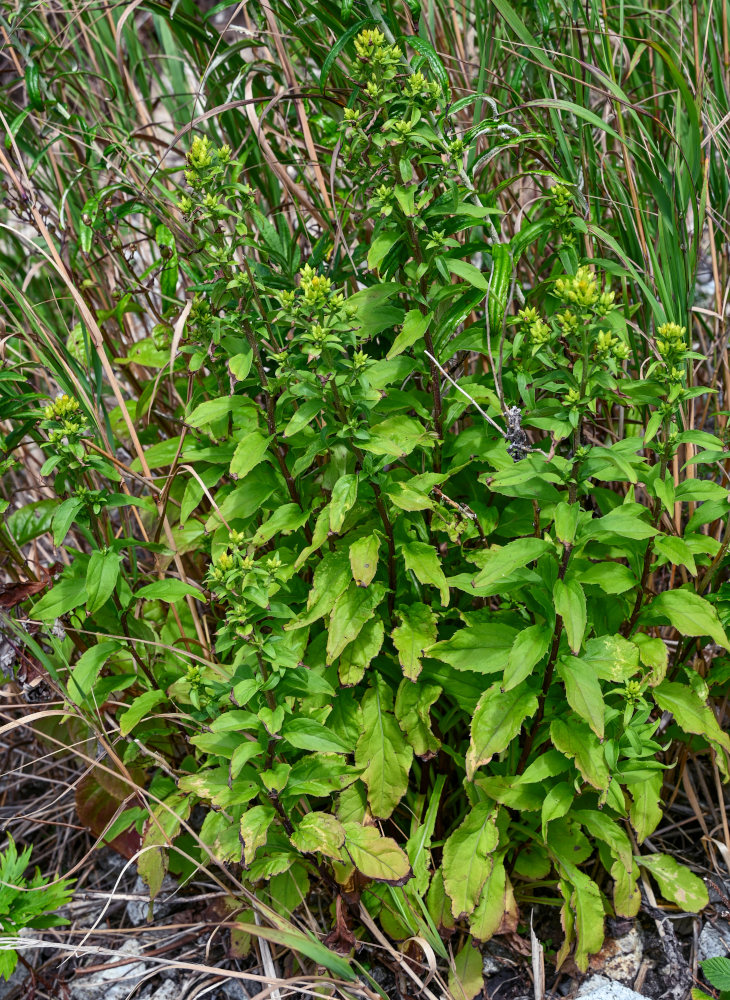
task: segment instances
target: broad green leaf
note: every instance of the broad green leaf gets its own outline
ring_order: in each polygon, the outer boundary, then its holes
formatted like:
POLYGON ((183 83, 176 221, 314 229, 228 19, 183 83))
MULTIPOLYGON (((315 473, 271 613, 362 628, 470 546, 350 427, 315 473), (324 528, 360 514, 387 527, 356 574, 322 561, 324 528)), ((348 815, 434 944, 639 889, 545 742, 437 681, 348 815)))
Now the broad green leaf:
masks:
POLYGON ((343 823, 345 834, 345 849, 355 866, 366 878, 396 886, 404 885, 412 876, 411 866, 405 853, 392 838, 383 836, 375 826, 365 826, 352 822, 343 823))
POLYGON ((730 990, 730 960, 725 957, 715 957, 704 960, 701 964, 702 973, 712 987, 722 990, 730 990))
POLYGON ((384 629, 383 622, 378 618, 371 618, 363 627, 356 639, 345 647, 339 659, 338 671, 341 684, 350 687, 359 683, 371 661, 380 651, 384 637, 384 629))
POLYGON ((385 682, 377 681, 365 694, 362 701, 362 729, 355 751, 355 763, 362 771, 361 777, 368 789, 368 800, 372 814, 377 818, 387 819, 405 794, 413 756, 413 749, 405 742, 389 702, 392 697, 385 682))
POLYGON ((643 842, 655 830, 662 818, 661 797, 661 791, 663 783, 663 771, 658 771, 642 781, 631 785, 632 800, 629 815, 639 843, 643 842))
POLYGON ((508 662, 504 672, 502 686, 504 691, 508 691, 516 687, 531 674, 535 666, 542 658, 546 656, 553 640, 553 629, 547 626, 538 624, 527 627, 518 633, 509 652, 508 662))
POLYGON ((56 510, 53 516, 53 544, 57 547, 63 543, 68 532, 78 513, 83 508, 83 502, 80 498, 72 496, 61 503, 56 510))
POLYGON ((647 869, 656 880, 664 898, 673 902, 684 912, 698 912, 708 905, 709 900, 707 888, 702 880, 674 858, 665 854, 651 854, 643 856, 636 856, 635 860, 641 866, 647 869))
POLYGON ((341 823, 333 816, 324 812, 311 812, 304 815, 290 839, 293 845, 300 851, 304 853, 311 853, 318 852, 328 857, 339 860, 342 854, 342 850, 345 840, 345 830, 341 823))
POLYGON ((251 541, 252 547, 259 547, 269 542, 272 538, 289 534, 305 524, 309 516, 309 512, 301 509, 298 504, 292 503, 279 506, 265 522, 256 531, 251 541))
POLYGON ((358 476, 354 474, 348 474, 340 477, 333 487, 330 505, 330 530, 335 533, 339 533, 347 514, 354 504, 357 498, 358 486, 358 476))
POLYGON ((351 583, 347 589, 340 596, 332 609, 328 631, 327 650, 327 662, 332 663, 342 652, 348 644, 354 641, 367 621, 372 618, 385 593, 385 588, 379 584, 374 584, 367 588, 358 587, 355 583, 351 583))
POLYGON ((590 639, 586 642, 584 650, 578 659, 584 666, 584 671, 604 680, 619 683, 626 681, 636 673, 639 667, 639 653, 636 645, 619 635, 607 635, 590 639))
POLYGON ((603 792, 608 788, 609 773, 602 747, 598 739, 588 726, 576 719, 572 719, 568 722, 557 717, 551 724, 550 733, 554 746, 567 757, 573 760, 585 781, 603 792))
POLYGON ((326 551, 315 570, 308 597, 307 610, 303 616, 287 624, 286 629, 299 629, 310 625, 330 612, 340 596, 346 589, 351 579, 351 573, 348 552, 344 550, 326 551))
POLYGON ((380 543, 380 537, 378 533, 374 532, 356 540, 350 545, 349 556, 353 579, 358 586, 367 587, 371 582, 377 569, 380 543))
POLYGON ((537 709, 538 701, 537 696, 523 685, 520 689, 513 689, 508 692, 502 692, 498 682, 486 690, 480 698, 473 715, 471 727, 471 740, 466 759, 467 777, 471 780, 478 768, 490 762, 494 755, 503 751, 519 733, 525 720, 533 715, 537 709))
POLYGON ((346 753, 351 753, 354 748, 340 738, 330 727, 311 719, 299 716, 288 720, 282 730, 282 737, 293 746, 299 749, 317 752, 346 753))
POLYGON ((602 896, 599 888, 593 880, 573 866, 568 867, 571 892, 567 899, 567 905, 572 909, 576 939, 574 959, 577 966, 584 973, 587 969, 590 956, 600 951, 604 941, 604 908, 602 896))
POLYGON ((664 680, 668 667, 668 650, 665 641, 658 637, 650 637, 640 632, 631 637, 638 649, 641 663, 650 668, 651 672, 648 678, 650 686, 654 687, 664 680))
POLYGON ((495 585, 502 582, 518 569, 525 567, 553 547, 549 541, 542 539, 529 537, 522 539, 518 539, 501 547, 493 547, 486 552, 487 558, 483 567, 473 581, 476 588, 495 585))
POLYGON ((453 964, 449 969, 448 984, 450 996, 457 1000, 473 1000, 484 989, 483 958, 481 952, 475 945, 471 937, 467 937, 462 949, 455 958, 453 964))
POLYGON ((406 313, 400 333, 396 337, 387 354, 388 361, 400 354, 424 336, 430 324, 433 313, 422 313, 416 308, 406 313))
POLYGON ((565 685, 567 701, 574 712, 587 722, 598 738, 602 741, 604 734, 604 717, 605 707, 601 688, 597 677, 580 657, 563 656, 558 662, 558 672, 565 685))
POLYGON ((690 590, 681 590, 661 592, 651 603, 648 610, 651 619, 666 618, 682 635, 694 637, 710 636, 714 642, 726 649, 729 647, 728 639, 717 615, 715 608, 704 599, 690 590))
POLYGON ((121 558, 120 553, 108 549, 93 551, 88 564, 86 577, 87 613, 92 614, 104 605, 114 591, 119 574, 121 558))
POLYGON ((405 543, 403 547, 403 552, 406 568, 414 573, 419 582, 424 585, 436 587, 440 593, 442 606, 447 606, 449 602, 449 589, 447 581, 442 569, 438 554, 435 548, 427 543, 414 541, 405 543))
POLYGON ((449 271, 461 278, 466 282, 486 294, 489 288, 488 280, 482 272, 471 263, 455 258, 446 258, 444 262, 449 271))
POLYGON ((319 399, 310 399, 303 402, 296 410, 284 429, 282 437, 287 438, 292 437, 308 425, 315 415, 319 413, 322 407, 322 401, 319 399))
POLYGON ((426 760, 434 756, 439 750, 441 743, 433 733, 431 728, 430 709, 442 693, 442 689, 439 685, 416 683, 404 679, 399 686, 395 703, 395 714, 400 726, 416 756, 426 760))
POLYGON ((655 536, 658 532, 646 519, 647 509, 639 503, 625 502, 602 517, 594 519, 583 526, 578 534, 578 543, 583 543, 589 539, 602 539, 607 535, 617 535, 621 538, 626 538, 642 540, 655 536))
POLYGON ((565 816, 571 808, 574 798, 574 788, 567 782, 559 782, 548 790, 545 794, 541 810, 542 840, 547 841, 548 835, 547 828, 550 821, 565 816))
POLYGON ((239 440, 230 463, 230 474, 236 478, 243 478, 257 466, 265 458, 271 438, 256 431, 254 431, 245 435, 239 440))
POLYGON ((599 586, 606 594, 621 594, 637 586, 638 581, 629 568, 621 563, 608 561, 591 564, 590 568, 576 572, 575 577, 582 584, 599 586))
POLYGON ((136 698, 126 710, 119 715, 118 719, 121 735, 126 736, 147 716, 151 713, 154 708, 167 699, 165 692, 157 690, 145 692, 136 698))
POLYGON ((506 668, 517 633, 515 628, 498 622, 490 622, 466 626, 456 631, 451 638, 437 643, 429 649, 427 655, 446 663, 459 670, 467 670, 485 674, 501 672, 506 668))
POLYGON ((144 586, 134 593, 135 599, 158 600, 169 603, 174 603, 183 599, 189 595, 199 598, 203 596, 200 590, 182 581, 172 578, 167 578, 144 586))
POLYGON ((423 426, 413 418, 403 415, 397 415, 388 418, 371 428, 368 441, 361 444, 362 449, 369 453, 394 459, 408 456, 417 446, 428 447, 433 447, 434 440, 423 426))
POLYGON ((269 828, 275 816, 275 807, 268 805, 256 805, 242 815, 240 822, 240 836, 243 847, 243 861, 246 868, 250 866, 259 847, 266 843, 269 828))
POLYGON ((664 556, 673 565, 685 566, 693 577, 697 575, 697 569, 694 554, 688 545, 680 538, 670 535, 659 535, 654 540, 654 548, 657 553, 664 556))
POLYGON ((401 624, 393 630, 392 637, 405 677, 412 681, 416 680, 422 668, 421 658, 426 650, 435 643, 437 635, 436 628, 436 618, 430 607, 421 603, 414 603, 410 607, 398 609, 401 624))
POLYGON ((567 581, 557 579, 554 585, 553 594, 556 613, 562 618, 570 648, 575 653, 580 652, 587 622, 587 614, 585 594, 580 584, 573 580, 567 581))
POLYGON ((32 618, 43 621, 49 621, 64 615, 84 602, 86 598, 86 578, 62 577, 58 582, 54 583, 50 590, 32 607, 32 618))
POLYGON ((453 918, 457 919, 470 914, 474 911, 486 881, 492 870, 492 854, 497 846, 499 837, 495 822, 496 817, 489 803, 479 803, 470 810, 460 825, 449 836, 443 846, 443 873, 445 890, 451 901, 453 918))
POLYGON ((68 695, 75 704, 81 705, 90 698, 97 678, 103 667, 109 659, 121 646, 118 642, 111 640, 106 640, 90 647, 81 655, 70 674, 67 686, 68 695))
POLYGON ((653 696, 658 706, 663 710, 671 713, 679 726, 684 732, 698 735, 718 744, 730 752, 730 737, 721 729, 712 710, 691 687, 666 680, 653 689, 653 696))

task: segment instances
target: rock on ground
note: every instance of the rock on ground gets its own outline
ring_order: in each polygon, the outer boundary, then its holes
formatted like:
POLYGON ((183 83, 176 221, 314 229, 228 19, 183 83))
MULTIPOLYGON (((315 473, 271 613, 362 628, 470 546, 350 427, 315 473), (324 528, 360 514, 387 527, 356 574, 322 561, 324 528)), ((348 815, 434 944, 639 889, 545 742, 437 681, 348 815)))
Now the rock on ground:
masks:
POLYGON ((698 939, 698 956, 701 961, 716 957, 725 957, 730 955, 730 925, 719 920, 714 924, 706 923, 703 927, 698 939))
POLYGON ((577 997, 583 1000, 646 1000, 641 995, 629 988, 602 976, 593 976, 580 987, 577 997))
MULTIPOLYGON (((87 976, 81 975, 70 984, 70 1000, 124 1000, 146 973, 146 967, 143 961, 131 961, 123 965, 116 965, 112 968, 104 969, 87 976)), ((126 957, 131 959, 141 955, 142 949, 138 939, 128 939, 118 950, 116 956, 104 956, 104 961, 110 964, 126 957)))

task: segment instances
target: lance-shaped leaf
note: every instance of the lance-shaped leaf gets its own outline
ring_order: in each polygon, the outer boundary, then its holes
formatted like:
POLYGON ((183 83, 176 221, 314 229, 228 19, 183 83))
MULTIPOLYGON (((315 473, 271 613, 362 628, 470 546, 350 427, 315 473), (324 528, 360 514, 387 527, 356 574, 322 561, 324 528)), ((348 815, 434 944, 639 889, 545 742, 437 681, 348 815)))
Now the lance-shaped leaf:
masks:
POLYGON ((442 693, 442 688, 434 684, 419 684, 404 679, 399 686, 395 703, 395 714, 400 726, 416 756, 426 760, 436 755, 441 745, 440 741, 431 731, 430 709, 442 693))
POLYGON ((661 797, 661 791, 663 783, 663 771, 657 771, 640 782, 633 783, 630 788, 632 800, 629 813, 632 826, 636 832, 638 842, 640 843, 655 830, 662 818, 661 797))
POLYGON ((449 587, 436 550, 432 545, 422 542, 408 542, 403 547, 406 569, 411 570, 421 584, 435 586, 440 592, 442 606, 447 606, 449 602, 449 587))
POLYGON ((358 870, 365 876, 375 881, 387 883, 396 886, 405 884, 412 876, 411 866, 405 853, 392 838, 383 836, 375 826, 365 826, 352 822, 343 823, 345 834, 345 850, 358 870))
POLYGON ((543 539, 529 537, 522 539, 518 539, 501 547, 494 547, 488 550, 485 564, 474 580, 474 587, 499 586, 515 571, 524 567, 541 556, 544 552, 553 547, 551 542, 543 539))
POLYGON ((481 622, 457 630, 451 638, 434 644, 428 651, 428 656, 446 663, 459 670, 468 670, 480 673, 498 673, 506 668, 517 631, 514 627, 497 622, 481 622))
POLYGON ((345 517, 356 501, 358 489, 358 477, 354 474, 345 474, 338 479, 333 488, 329 511, 330 529, 337 534, 342 527, 345 517))
POLYGON ((587 725, 574 718, 568 721, 558 718, 552 722, 550 730, 551 739, 555 747, 568 758, 572 759, 585 780, 594 787, 602 791, 607 789, 609 781, 609 773, 603 749, 597 738, 587 725))
POLYGON ((372 813, 375 817, 384 819, 390 816, 407 789, 409 774, 414 751, 404 740, 395 717, 392 713, 392 696, 385 683, 376 678, 376 684, 365 693, 361 707, 362 729, 355 752, 355 764, 362 769, 361 777, 368 789, 368 800, 372 813))
POLYGON ((711 708, 705 704, 696 692, 688 686, 666 680, 653 689, 655 702, 664 711, 672 713, 679 727, 687 733, 697 734, 717 743, 730 752, 730 738, 720 727, 711 708))
POLYGON ((602 740, 604 735, 604 719, 605 705, 599 681, 595 675, 580 657, 565 656, 558 661, 558 672, 565 685, 566 696, 569 705, 579 716, 587 722, 595 734, 602 740))
POLYGON ((443 848, 443 874, 445 890, 451 901, 453 917, 458 919, 473 912, 479 899, 486 881, 492 870, 493 861, 492 854, 496 849, 499 837, 495 822, 496 817, 488 803, 479 803, 470 811, 457 829, 448 837, 443 848))
POLYGON ((348 552, 341 550, 326 552, 315 570, 311 588, 308 599, 306 614, 286 625, 286 629, 298 629, 310 625, 330 612, 338 598, 346 589, 351 579, 351 573, 348 552))
POLYGON ((274 818, 275 811, 273 806, 265 805, 258 805, 247 811, 243 815, 240 822, 240 834, 243 847, 243 856, 245 867, 250 866, 259 847, 266 843, 268 830, 274 818))
POLYGON ((660 593, 651 603, 649 607, 642 615, 642 620, 655 621, 665 618, 683 635, 692 637, 709 636, 716 643, 726 649, 730 648, 730 644, 714 607, 707 601, 692 591, 684 589, 660 593))
POLYGON ((556 613, 561 616, 571 649, 575 654, 580 651, 587 624, 587 612, 585 594, 580 584, 574 580, 566 581, 559 579, 555 582, 553 595, 556 613))
POLYGON ((477 769, 490 761, 494 755, 505 750, 520 731, 525 720, 535 713, 538 703, 537 697, 531 690, 521 687, 502 693, 499 683, 495 683, 482 694, 476 707, 472 720, 470 745, 466 759, 467 775, 470 780, 477 769))
POLYGON ((514 903, 513 891, 505 870, 503 853, 494 856, 492 868, 483 888, 481 896, 477 905, 469 920, 469 924, 472 935, 480 941, 487 941, 499 930, 505 915, 514 903))
POLYGON ((373 658, 377 655, 381 648, 384 636, 384 627, 382 621, 378 618, 372 618, 364 625, 356 639, 347 646, 341 654, 338 669, 341 685, 348 687, 354 686, 360 681, 373 658))
POLYGON ((435 643, 437 635, 435 615, 429 606, 421 603, 414 603, 410 607, 398 609, 398 613, 401 619, 401 624, 393 630, 392 637, 405 677, 413 681, 418 677, 422 668, 421 658, 427 648, 435 643))
POLYGON ((385 593, 385 588, 378 583, 366 588, 361 588, 352 582, 345 592, 340 595, 332 610, 329 627, 327 646, 327 662, 332 663, 342 652, 348 644, 354 641, 367 621, 372 618, 385 593))

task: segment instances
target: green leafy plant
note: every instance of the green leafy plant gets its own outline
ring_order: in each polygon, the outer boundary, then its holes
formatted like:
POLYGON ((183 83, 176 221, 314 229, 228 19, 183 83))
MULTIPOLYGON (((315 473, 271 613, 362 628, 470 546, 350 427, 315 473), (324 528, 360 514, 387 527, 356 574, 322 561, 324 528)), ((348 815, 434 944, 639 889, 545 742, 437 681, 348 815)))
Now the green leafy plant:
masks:
MULTIPOLYGON (((625 211, 607 216, 592 189, 597 171, 578 178, 558 110, 580 117, 581 105, 550 97, 545 117, 526 126, 478 88, 459 98, 435 48, 370 7, 373 15, 344 28, 329 56, 310 38, 323 86, 345 58, 351 81, 312 124, 331 185, 263 174, 250 143, 221 141, 197 122, 184 165, 126 155, 118 171, 149 171, 145 183, 102 182, 75 210, 74 266, 88 283, 65 280, 74 322, 62 365, 46 346, 54 385, 45 406, 15 392, 36 366, 31 353, 18 349, 7 390, 18 413, 33 415, 24 431, 43 452, 56 499, 7 523, 15 550, 45 532, 72 557, 47 592, 26 605, 45 632, 33 650, 79 715, 94 728, 102 709, 115 717, 114 753, 145 787, 150 808, 128 807, 125 775, 107 841, 134 825, 141 839, 140 869, 154 895, 168 866, 183 877, 204 863, 238 867, 247 904, 266 902, 281 920, 318 893, 335 909, 330 945, 346 952, 364 932, 360 904, 394 940, 422 936, 445 959, 444 939, 460 931, 454 990, 477 981, 474 943, 516 926, 520 907, 538 901, 560 907, 565 935, 558 964, 572 951, 580 969, 603 943, 605 914, 636 915, 642 869, 667 900, 693 913, 708 902, 703 881, 673 858, 641 847, 661 820, 663 784, 681 748, 711 757, 726 778, 729 743, 709 697, 726 693, 728 494, 713 473, 726 456, 723 420, 695 421, 695 401, 716 391, 694 377, 703 356, 693 335, 684 267, 669 267, 678 217, 693 213, 701 181, 695 156, 677 156, 676 204, 661 196, 654 242, 645 240, 651 212, 630 232, 625 211), (519 229, 505 209, 522 174, 539 193, 519 229), (114 296, 96 290, 106 266, 115 266, 114 296), (555 144, 565 152, 565 171, 553 170, 555 144), (141 240, 146 257, 133 266, 131 244, 141 240)), ((666 169, 656 137, 645 134, 641 178, 666 169)), ((537 49, 514 9, 500 2, 501 15, 531 52, 537 49)), ((695 104, 682 89, 680 135, 696 125, 695 104)), ((542 58, 524 74, 551 95, 542 58)), ((44 239, 42 217, 23 207, 23 218, 44 239)), ((634 203, 610 168, 617 204, 634 203)), ((595 139, 588 128, 578 142, 588 164, 595 139)), ((19 294, 14 313, 24 322, 29 308, 19 294)))
MULTIPOLYGON (((730 993, 730 959, 722 957, 716 957, 703 961, 701 965, 703 975, 710 985, 720 990, 719 1000, 726 1000, 730 993)), ((704 991, 695 988, 691 991, 693 1000, 711 1000, 704 991)))
POLYGON ((0 928, 6 940, 0 954, 0 974, 8 981, 18 962, 17 951, 8 946, 8 940, 16 939, 23 928, 41 929, 65 924, 69 921, 54 912, 70 901, 72 880, 65 879, 49 882, 37 867, 31 878, 26 875, 32 851, 32 847, 27 847, 19 854, 13 840, 10 836, 8 846, 0 856, 0 928))

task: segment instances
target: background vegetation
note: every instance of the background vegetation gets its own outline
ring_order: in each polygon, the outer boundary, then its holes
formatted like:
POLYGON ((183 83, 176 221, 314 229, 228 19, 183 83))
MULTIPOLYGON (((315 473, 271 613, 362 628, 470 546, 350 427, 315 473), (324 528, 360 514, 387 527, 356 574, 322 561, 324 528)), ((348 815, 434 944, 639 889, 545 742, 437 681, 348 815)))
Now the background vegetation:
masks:
POLYGON ((703 816, 707 854, 683 858, 651 840, 666 806, 701 780, 718 807, 713 835, 730 851, 721 782, 727 777, 728 484, 727 220, 730 69, 727 6, 474 2, 273 2, 266 4, 2 4, 2 286, 3 664, 43 706, 36 718, 51 746, 74 744, 88 769, 76 793, 79 816, 96 837, 134 858, 154 897, 167 869, 184 880, 202 869, 232 901, 237 953, 270 942, 290 949, 292 975, 307 976, 314 965, 367 988, 372 943, 407 942, 417 984, 429 960, 457 998, 481 990, 479 942, 524 928, 533 905, 555 906, 563 928, 551 960, 584 968, 603 942, 604 915, 634 916, 644 900, 696 912, 708 901, 699 873, 715 849, 703 816))

